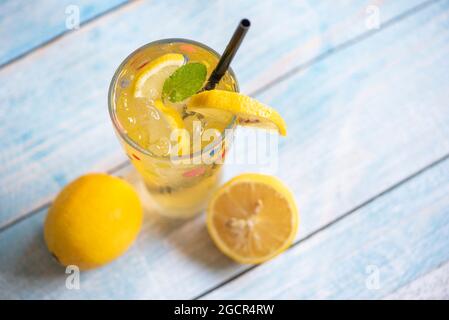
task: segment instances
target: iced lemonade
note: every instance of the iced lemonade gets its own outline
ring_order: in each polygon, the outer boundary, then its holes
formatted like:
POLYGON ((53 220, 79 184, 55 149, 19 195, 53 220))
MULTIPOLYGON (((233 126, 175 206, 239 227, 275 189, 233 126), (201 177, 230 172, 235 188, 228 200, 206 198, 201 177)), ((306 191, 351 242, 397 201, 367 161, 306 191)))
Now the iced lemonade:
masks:
MULTIPOLYGON (((110 111, 118 136, 129 158, 142 176, 146 186, 152 197, 159 206, 159 211, 163 214, 174 216, 190 216, 202 210, 213 192, 219 184, 221 169, 227 146, 232 136, 224 134, 226 129, 232 130, 236 123, 234 114, 227 112, 199 113, 186 108, 189 98, 174 102, 162 96, 164 83, 177 70, 188 63, 194 67, 197 62, 205 66, 204 70, 207 78, 218 62, 219 55, 209 48, 196 42, 184 40, 162 40, 145 46, 132 53, 122 64, 117 71, 111 84, 110 95, 110 111), (175 139, 171 136, 174 130, 186 130, 181 148, 179 138, 175 139), (172 160, 174 146, 181 150, 176 151, 177 161, 172 160)), ((231 91, 238 91, 238 85, 234 75, 230 69, 217 85, 216 89, 231 91)))

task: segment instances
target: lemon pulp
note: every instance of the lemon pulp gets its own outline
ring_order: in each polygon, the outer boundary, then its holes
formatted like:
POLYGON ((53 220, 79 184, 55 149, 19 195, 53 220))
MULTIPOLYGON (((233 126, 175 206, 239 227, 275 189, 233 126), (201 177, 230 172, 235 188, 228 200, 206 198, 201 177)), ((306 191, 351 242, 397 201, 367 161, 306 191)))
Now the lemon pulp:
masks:
POLYGON ((297 231, 298 223, 298 213, 293 196, 284 184, 275 177, 259 174, 243 174, 231 180, 221 187, 213 197, 209 205, 207 215, 207 224, 208 230, 214 242, 222 252, 237 262, 254 264, 263 262, 272 258, 285 250, 293 241, 297 231))

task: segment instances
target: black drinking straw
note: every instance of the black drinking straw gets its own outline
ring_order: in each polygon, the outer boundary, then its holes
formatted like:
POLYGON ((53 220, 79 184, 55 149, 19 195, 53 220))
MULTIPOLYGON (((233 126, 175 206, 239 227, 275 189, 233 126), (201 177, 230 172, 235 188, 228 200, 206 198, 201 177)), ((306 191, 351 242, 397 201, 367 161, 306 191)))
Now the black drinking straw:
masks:
POLYGON ((219 61, 216 67, 212 72, 203 90, 210 90, 214 89, 216 85, 221 79, 229 68, 230 64, 247 32, 250 26, 250 21, 247 19, 242 19, 236 29, 232 37, 219 61))

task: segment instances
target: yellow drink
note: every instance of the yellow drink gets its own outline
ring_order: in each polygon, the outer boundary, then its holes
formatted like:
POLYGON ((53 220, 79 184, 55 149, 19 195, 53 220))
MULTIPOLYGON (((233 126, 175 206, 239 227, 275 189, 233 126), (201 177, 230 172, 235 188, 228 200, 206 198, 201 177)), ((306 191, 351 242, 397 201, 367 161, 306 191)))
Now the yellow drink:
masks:
MULTIPOLYGON (((163 119, 164 115, 155 106, 155 97, 160 98, 162 83, 155 83, 153 88, 145 88, 142 94, 136 96, 134 89, 139 71, 154 60, 169 53, 182 54, 188 62, 202 62, 207 68, 207 78, 219 61, 219 55, 211 49, 197 42, 179 39, 168 39, 151 43, 140 48, 127 57, 117 70, 112 80, 109 95, 109 110, 118 137, 131 161, 142 177, 151 196, 158 205, 160 213, 171 216, 188 217, 200 212, 205 206, 210 197, 219 184, 222 164, 231 135, 225 135, 225 129, 234 129, 236 119, 229 113, 217 119, 206 114, 201 115, 194 112, 187 112, 185 106, 188 100, 177 103, 164 102, 167 107, 179 114, 191 140, 189 153, 181 156, 179 161, 174 161, 170 153, 172 148, 171 129, 163 119), (212 132, 207 129, 216 129, 217 137, 204 137, 204 132, 212 132), (198 141, 192 140, 199 136, 203 138, 198 146, 198 141)), ((238 91, 238 85, 231 69, 221 80, 216 88, 229 91, 238 91)), ((162 77, 167 77, 177 69, 169 67, 160 72, 167 73, 162 77)))

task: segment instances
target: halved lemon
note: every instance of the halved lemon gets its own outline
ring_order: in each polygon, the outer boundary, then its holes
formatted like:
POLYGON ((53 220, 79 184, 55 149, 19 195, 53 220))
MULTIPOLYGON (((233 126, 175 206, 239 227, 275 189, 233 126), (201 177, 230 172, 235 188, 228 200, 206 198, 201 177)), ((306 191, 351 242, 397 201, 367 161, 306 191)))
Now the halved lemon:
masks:
POLYGON ((160 97, 164 82, 174 71, 185 63, 185 57, 181 54, 166 54, 159 57, 149 63, 142 68, 137 75, 134 87, 134 97, 145 97, 153 100, 160 97))
MULTIPOLYGON (((265 105, 254 99, 236 92, 220 90, 210 90, 201 92, 192 96, 189 101, 187 107, 188 110, 200 113, 204 110, 210 116, 212 111, 208 109, 215 109, 221 112, 225 111, 233 114, 237 116, 239 124, 245 126, 254 126, 266 129, 274 129, 284 136, 286 135, 286 124, 284 120, 275 109, 265 105)), ((220 117, 218 112, 215 117, 220 117)))
POLYGON ((217 247, 226 255, 239 263, 256 264, 266 261, 281 253, 290 246, 296 235, 298 224, 298 212, 293 196, 286 186, 277 178, 261 174, 244 174, 234 178, 221 187, 212 198, 207 211, 207 227, 210 235, 217 247))

